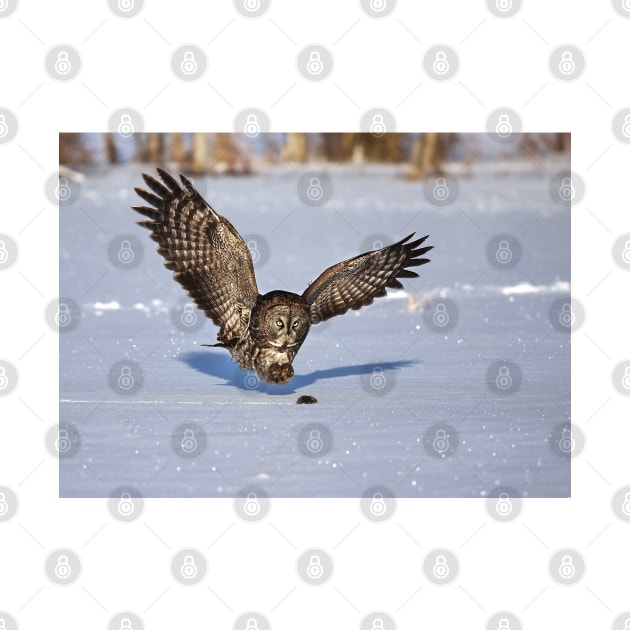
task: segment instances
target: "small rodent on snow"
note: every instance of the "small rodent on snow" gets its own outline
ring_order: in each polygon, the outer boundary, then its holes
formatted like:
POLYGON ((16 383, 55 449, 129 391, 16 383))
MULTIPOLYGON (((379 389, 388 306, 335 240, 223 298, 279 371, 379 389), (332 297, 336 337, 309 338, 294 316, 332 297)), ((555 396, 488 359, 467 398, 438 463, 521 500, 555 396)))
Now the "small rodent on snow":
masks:
POLYGON ((297 404, 313 404, 318 402, 316 398, 312 396, 308 395, 301 395, 297 400, 297 404))

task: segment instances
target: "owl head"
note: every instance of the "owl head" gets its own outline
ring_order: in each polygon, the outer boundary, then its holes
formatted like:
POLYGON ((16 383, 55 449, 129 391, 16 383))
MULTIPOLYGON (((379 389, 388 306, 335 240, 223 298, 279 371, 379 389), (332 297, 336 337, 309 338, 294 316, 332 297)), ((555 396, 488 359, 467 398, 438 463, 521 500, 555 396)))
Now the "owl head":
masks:
POLYGON ((259 343, 276 347, 281 350, 290 349, 297 351, 304 340, 310 328, 309 317, 309 307, 305 300, 299 295, 283 291, 273 291, 259 297, 251 314, 250 325, 252 335, 259 343))

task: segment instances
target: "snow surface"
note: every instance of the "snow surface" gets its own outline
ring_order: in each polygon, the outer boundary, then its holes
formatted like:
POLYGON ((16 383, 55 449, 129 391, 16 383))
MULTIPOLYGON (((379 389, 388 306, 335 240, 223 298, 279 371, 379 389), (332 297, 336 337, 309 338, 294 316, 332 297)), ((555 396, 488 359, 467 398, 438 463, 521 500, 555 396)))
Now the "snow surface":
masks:
POLYGON ((404 280, 405 289, 312 329, 294 363, 296 375, 288 385, 254 387, 222 349, 198 347, 215 341, 217 329, 208 319, 198 332, 180 332, 171 321, 171 307, 186 295, 167 269, 129 205, 140 202, 132 188, 143 184, 138 165, 87 176, 79 201, 60 210, 60 295, 75 298, 83 313, 77 330, 60 335, 60 422, 75 425, 82 439, 77 455, 60 460, 60 496, 103 497, 121 485, 134 485, 143 496, 234 496, 244 487, 257 486, 273 497, 356 497, 372 486, 384 486, 400 497, 484 497, 498 486, 511 486, 523 496, 570 496, 570 461, 552 453, 548 437, 556 424, 570 420, 570 338, 551 326, 548 313, 554 300, 570 291, 570 211, 552 204, 548 191, 549 172, 485 173, 460 181, 460 195, 453 205, 437 209, 426 202, 420 183, 405 180, 394 167, 340 167, 330 172, 335 189, 331 200, 319 209, 303 205, 297 194, 298 171, 274 168, 250 177, 209 177, 194 180, 204 195, 243 234, 263 236, 270 249, 269 259, 256 269, 260 292, 281 288, 301 293, 327 266, 360 253, 363 244, 375 235, 385 235, 393 242, 409 233, 430 234, 432 262, 420 269, 422 278, 404 280), (488 262, 484 248, 492 236, 505 232, 518 236, 523 246, 523 260, 512 270, 496 270, 488 262), (523 383, 516 395, 498 396, 486 386, 486 370, 496 359, 508 359, 522 367, 523 383), (122 233, 134 234, 145 245, 142 263, 133 270, 117 270, 106 257, 109 241, 122 233), (459 324, 447 334, 434 333, 424 322, 422 305, 435 296, 449 297, 459 307, 459 324), (195 459, 182 459, 171 447, 172 432, 185 421, 199 423, 207 437, 207 449, 195 459), (143 387, 133 396, 120 396, 107 384, 110 366, 125 358, 142 365, 143 387), (297 444, 300 429, 311 422, 326 425, 335 440, 329 453, 319 458, 304 457, 297 444), (438 421, 456 430, 460 444, 452 457, 431 457, 423 445, 423 434, 438 421), (395 382, 391 390, 380 395, 363 386, 376 366, 395 382), (316 396, 317 405, 296 405, 301 394, 316 396))

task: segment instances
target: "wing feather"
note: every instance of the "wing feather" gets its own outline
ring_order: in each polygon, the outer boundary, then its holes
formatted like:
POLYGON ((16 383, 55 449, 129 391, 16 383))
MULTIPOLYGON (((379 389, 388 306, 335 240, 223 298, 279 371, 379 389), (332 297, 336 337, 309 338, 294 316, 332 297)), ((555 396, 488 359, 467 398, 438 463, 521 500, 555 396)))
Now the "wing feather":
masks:
POLYGON ((429 236, 412 241, 413 233, 396 243, 381 249, 365 253, 332 266, 322 273, 304 292, 303 296, 310 306, 310 322, 315 324, 352 309, 356 310, 373 302, 374 298, 386 295, 386 288, 399 288, 403 286, 397 278, 409 278, 418 277, 418 273, 408 268, 427 264, 431 260, 421 257, 433 248, 431 246, 419 247, 429 236))
POLYGON ((240 337, 248 322, 250 312, 258 295, 253 264, 250 252, 240 235, 228 220, 216 213, 187 178, 181 176, 182 186, 169 174, 158 168, 162 183, 148 174, 142 175, 151 192, 136 187, 137 194, 154 208, 138 205, 131 208, 149 219, 137 223, 151 231, 150 237, 158 243, 158 251, 165 259, 164 265, 174 272, 174 278, 181 284, 198 307, 220 327, 219 338, 224 343, 240 337))

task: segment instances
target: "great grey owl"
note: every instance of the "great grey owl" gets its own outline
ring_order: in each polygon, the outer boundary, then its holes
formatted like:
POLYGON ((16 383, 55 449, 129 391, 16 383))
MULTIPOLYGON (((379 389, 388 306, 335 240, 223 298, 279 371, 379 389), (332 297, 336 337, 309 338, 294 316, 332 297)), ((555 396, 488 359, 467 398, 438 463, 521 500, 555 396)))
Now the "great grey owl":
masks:
POLYGON ((144 173, 143 177, 151 192, 135 187, 138 195, 153 207, 135 205, 131 207, 149 219, 138 223, 151 231, 151 238, 159 244, 157 251, 165 258, 165 266, 174 271, 174 277, 184 288, 197 306, 220 328, 215 346, 226 348, 242 369, 256 371, 260 379, 273 384, 286 384, 295 375, 292 363, 307 335, 311 326, 352 309, 358 309, 386 293, 386 288, 403 288, 398 278, 418 277, 417 273, 408 269, 427 263, 429 259, 421 258, 432 246, 419 247, 429 236, 412 241, 413 233, 391 246, 365 253, 332 266, 322 273, 301 295, 279 290, 260 295, 257 288, 252 258, 248 247, 232 224, 207 203, 187 178, 180 174, 181 184, 163 170, 157 168, 163 183, 144 173))

